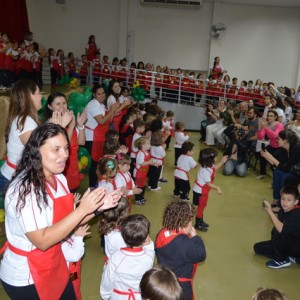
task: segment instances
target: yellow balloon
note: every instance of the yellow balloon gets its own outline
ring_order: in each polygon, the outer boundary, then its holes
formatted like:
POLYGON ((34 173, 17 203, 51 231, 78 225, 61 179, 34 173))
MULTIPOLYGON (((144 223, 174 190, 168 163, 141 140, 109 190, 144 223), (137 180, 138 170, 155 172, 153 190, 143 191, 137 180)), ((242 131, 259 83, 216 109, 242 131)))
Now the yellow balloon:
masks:
POLYGON ((0 223, 3 222, 4 222, 5 218, 5 213, 4 209, 0 209, 0 223))
POLYGON ((80 161, 82 165, 86 165, 87 167, 88 163, 88 157, 86 156, 82 156, 80 160, 80 161))
POLYGON ((82 169, 82 164, 79 160, 78 165, 79 171, 83 170, 82 169))

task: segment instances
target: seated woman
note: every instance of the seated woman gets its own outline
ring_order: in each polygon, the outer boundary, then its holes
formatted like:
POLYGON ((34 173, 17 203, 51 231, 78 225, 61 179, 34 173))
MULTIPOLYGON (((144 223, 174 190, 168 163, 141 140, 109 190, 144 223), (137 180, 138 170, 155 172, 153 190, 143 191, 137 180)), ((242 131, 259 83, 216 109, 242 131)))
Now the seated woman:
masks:
POLYGON ((9 184, 5 197, 5 219, 7 242, 3 250, 5 250, 0 266, 0 278, 4 289, 11 299, 43 299, 47 300, 54 299, 61 299, 76 300, 75 295, 68 268, 62 250, 61 243, 78 225, 86 223, 100 211, 117 206, 121 194, 117 191, 106 194, 104 188, 97 188, 92 191, 88 189, 84 194, 78 207, 74 209, 74 197, 69 191, 66 179, 62 173, 69 155, 69 142, 67 132, 59 125, 51 123, 45 123, 33 131, 24 149, 22 157, 17 166, 15 174, 9 184))
MULTIPOLYGON (((273 154, 278 148, 279 147, 278 142, 278 133, 284 130, 282 123, 281 124, 278 120, 278 115, 276 111, 274 110, 269 110, 267 114, 267 120, 261 119, 259 121, 259 128, 257 134, 257 139, 262 142, 262 149, 261 154, 265 150, 266 150, 271 154, 273 154), (269 140, 269 145, 264 149, 265 144, 266 145, 264 140, 265 136, 267 136, 269 140)), ((266 174, 266 159, 261 155, 260 158, 260 175, 255 178, 259 180, 265 178, 266 174)))
POLYGON ((267 151, 262 151, 261 156, 265 158, 271 165, 275 167, 273 174, 273 201, 272 205, 275 206, 274 213, 279 211, 280 190, 285 184, 285 180, 291 173, 291 168, 296 164, 300 163, 300 141, 297 135, 293 131, 289 130, 279 132, 278 141, 279 148, 273 155, 267 151))
POLYGON ((206 120, 204 120, 201 122, 201 126, 200 131, 201 136, 199 141, 204 142, 206 139, 206 128, 207 126, 215 123, 218 119, 218 114, 215 110, 213 104, 208 104, 205 111, 206 120))

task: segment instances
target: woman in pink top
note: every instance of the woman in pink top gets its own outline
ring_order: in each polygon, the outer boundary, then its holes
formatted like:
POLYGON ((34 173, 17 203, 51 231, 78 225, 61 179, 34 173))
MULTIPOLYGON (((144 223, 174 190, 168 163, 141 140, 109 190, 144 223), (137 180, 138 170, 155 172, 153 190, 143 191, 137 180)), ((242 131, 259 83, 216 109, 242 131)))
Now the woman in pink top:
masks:
MULTIPOLYGON (((279 148, 278 141, 278 133, 284 130, 282 123, 278 122, 278 115, 276 111, 274 110, 269 110, 267 114, 267 117, 266 122, 264 119, 260 119, 259 124, 259 128, 257 134, 257 140, 261 140, 265 139, 265 136, 267 136, 269 140, 269 144, 264 150, 263 143, 262 146, 262 151, 266 150, 274 156, 274 152, 279 148)), ((260 175, 255 178, 259 179, 257 180, 265 178, 266 174, 266 161, 264 157, 260 155, 260 175)))

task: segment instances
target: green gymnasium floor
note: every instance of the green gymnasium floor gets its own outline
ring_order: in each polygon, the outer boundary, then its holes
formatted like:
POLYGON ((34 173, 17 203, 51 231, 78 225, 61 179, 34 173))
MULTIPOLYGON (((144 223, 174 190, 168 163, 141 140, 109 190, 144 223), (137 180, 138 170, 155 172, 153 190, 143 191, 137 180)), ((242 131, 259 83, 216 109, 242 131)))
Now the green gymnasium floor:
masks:
MULTIPOLYGON (((194 284, 196 300, 245 300, 250 299, 255 290, 261 286, 277 288, 284 290, 290 300, 299 300, 299 290, 298 281, 300 266, 295 264, 288 268, 276 270, 269 269, 265 265, 267 258, 254 255, 252 247, 255 242, 269 239, 272 226, 268 217, 261 207, 262 198, 270 199, 272 194, 271 183, 271 176, 259 181, 254 178, 257 174, 251 167, 246 178, 239 178, 235 176, 224 177, 219 170, 216 177, 215 183, 222 188, 224 194, 218 195, 215 191, 211 191, 207 208, 205 214, 205 219, 210 225, 208 232, 204 233, 198 231, 198 235, 202 237, 205 243, 207 252, 207 260, 198 267, 194 284)), ((170 183, 161 184, 162 189, 158 191, 146 191, 147 203, 142 207, 133 205, 133 213, 141 213, 146 215, 151 223, 151 236, 153 240, 161 227, 161 217, 165 204, 172 199, 173 190, 174 152, 172 147, 167 153, 167 157, 165 161, 164 176, 170 183)), ((103 251, 99 245, 99 239, 97 231, 97 221, 93 220, 92 235, 86 241, 86 253, 83 261, 82 278, 82 288, 83 300, 94 300, 99 299, 99 287, 103 264, 103 251)), ((194 159, 197 160, 200 148, 205 146, 198 142, 199 133, 191 133, 191 140, 195 145, 195 152, 194 159)), ((9 299, 0 286, 0 300, 9 299)), ((195 169, 190 173, 191 183, 195 180, 197 170, 195 169)), ((82 185, 82 191, 87 184, 85 179, 82 185)), ((0 245, 4 241, 0 239, 0 245)))

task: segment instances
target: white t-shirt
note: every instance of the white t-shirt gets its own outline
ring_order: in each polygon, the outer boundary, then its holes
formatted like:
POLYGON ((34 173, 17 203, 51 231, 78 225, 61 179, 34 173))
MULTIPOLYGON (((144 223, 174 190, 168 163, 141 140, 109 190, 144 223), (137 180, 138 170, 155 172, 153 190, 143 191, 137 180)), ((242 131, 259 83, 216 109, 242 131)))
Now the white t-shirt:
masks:
POLYGON ((189 180, 187 173, 193 168, 197 166, 197 162, 194 160, 192 156, 183 154, 178 158, 177 165, 177 167, 174 172, 174 176, 177 178, 184 180, 189 180), (182 170, 179 170, 179 168, 182 169, 182 170), (182 171, 183 169, 185 171, 182 171))
MULTIPOLYGON (((23 130, 21 131, 17 129, 17 117, 13 120, 9 134, 7 146, 7 160, 11 163, 15 165, 17 165, 17 164, 21 157, 25 146, 23 145, 19 136, 29 131, 33 131, 38 125, 37 124, 32 118, 28 116, 25 121, 23 130)), ((5 163, 4 164, 1 169, 1 174, 9 180, 10 180, 15 171, 16 170, 12 168, 5 163)))
MULTIPOLYGON (((26 233, 47 227, 52 225, 53 215, 53 202, 49 195, 48 198, 48 207, 41 205, 41 209, 38 207, 35 194, 26 197, 26 204, 20 213, 16 210, 19 189, 15 179, 8 189, 5 198, 5 224, 7 240, 8 240, 10 244, 19 249, 26 251, 30 251, 36 248, 27 237, 26 233)), ((18 286, 26 286, 34 283, 31 275, 26 257, 18 255, 7 249, 4 254, 0 266, 0 278, 9 285, 18 286)), ((59 180, 57 183, 57 191, 56 191, 50 187, 53 197, 57 198, 66 194, 65 187, 68 191, 67 181, 63 174, 55 175, 59 180), (64 188, 59 182, 60 180, 64 186, 64 188)))
POLYGON ((113 184, 105 179, 101 179, 103 180, 99 180, 98 185, 98 187, 100 187, 104 188, 108 190, 108 192, 110 192, 114 191, 114 187, 113 184))
POLYGON ((193 189, 195 192, 200 194, 202 193, 202 189, 199 185, 201 185, 202 186, 206 184, 207 183, 211 182, 211 175, 213 171, 213 169, 211 168, 206 168, 200 167, 197 173, 197 175, 196 182, 199 184, 198 186, 195 182, 193 189))
POLYGON ((75 234, 72 235, 72 236, 62 242, 62 251, 65 258, 68 263, 71 262, 76 262, 80 260, 84 253, 85 248, 84 247, 83 237, 81 236, 75 236, 75 234))
POLYGON ((105 116, 106 109, 104 104, 102 103, 101 103, 95 99, 92 99, 87 105, 85 109, 85 110, 87 113, 87 121, 85 125, 86 126, 85 129, 86 141, 93 141, 93 131, 87 128, 88 127, 92 129, 95 129, 98 125, 98 123, 94 117, 99 115, 104 116, 105 116))
POLYGON ((132 149, 130 155, 131 158, 136 158, 137 153, 138 151, 138 147, 137 149, 134 145, 136 140, 141 137, 141 134, 138 133, 134 133, 132 140, 132 144, 131 149, 132 149))
POLYGON ((108 110, 109 110, 111 106, 115 103, 116 103, 116 98, 112 95, 110 95, 107 99, 107 106, 108 110))
POLYGON ((177 148, 181 148, 183 143, 189 139, 189 136, 184 134, 184 132, 179 131, 175 131, 175 140, 174 147, 177 148))
POLYGON ((276 113, 277 111, 278 117, 282 117, 282 119, 281 123, 284 125, 286 124, 286 117, 284 111, 280 108, 275 108, 276 113))
POLYGON ((163 159, 166 155, 166 153, 163 147, 161 146, 151 146, 150 149, 150 155, 153 161, 159 163, 161 165, 163 165, 163 159))
POLYGON ((126 243, 125 243, 123 238, 119 229, 115 229, 108 233, 109 234, 104 235, 105 245, 105 253, 108 258, 109 259, 115 251, 119 250, 122 248, 126 247, 126 243))
POLYGON ((288 121, 292 121, 293 119, 293 110, 291 106, 286 106, 285 110, 285 114, 286 118, 288 121))
MULTIPOLYGON (((127 187, 127 183, 131 182, 133 189, 135 186, 135 184, 131 176, 130 172, 122 173, 122 174, 118 172, 115 177, 115 182, 116 188, 118 188, 127 187)), ((127 195, 133 195, 133 190, 129 190, 127 193, 127 195)))

